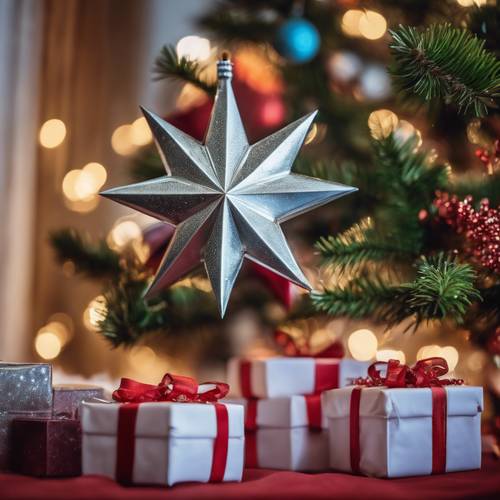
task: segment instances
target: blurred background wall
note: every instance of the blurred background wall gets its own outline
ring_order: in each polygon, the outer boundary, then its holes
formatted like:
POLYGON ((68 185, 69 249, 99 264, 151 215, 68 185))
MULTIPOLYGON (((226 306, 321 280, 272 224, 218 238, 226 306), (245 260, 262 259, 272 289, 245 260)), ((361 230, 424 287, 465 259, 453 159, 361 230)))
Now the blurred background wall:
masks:
POLYGON ((34 339, 37 332, 52 321, 66 325, 66 334, 72 337, 59 361, 68 371, 88 375, 105 370, 120 371, 125 359, 120 351, 114 351, 89 329, 81 308, 99 294, 100 285, 74 278, 70 264, 62 267, 56 262, 48 240, 51 231, 68 225, 88 231, 97 236, 105 236, 118 218, 128 210, 94 196, 88 201, 72 201, 64 191, 64 180, 69 171, 81 169, 90 163, 98 163, 104 167, 108 186, 127 182, 127 158, 125 145, 113 147, 111 140, 114 130, 140 117, 139 104, 163 114, 171 109, 180 90, 175 84, 153 81, 152 70, 154 60, 163 44, 176 42, 182 37, 193 33, 193 19, 211 2, 164 0, 0 0, 0 153, 1 221, 0 358, 17 361, 38 359, 34 339), (37 137, 46 123, 44 138, 37 137), (65 140, 59 145, 61 133, 65 140))

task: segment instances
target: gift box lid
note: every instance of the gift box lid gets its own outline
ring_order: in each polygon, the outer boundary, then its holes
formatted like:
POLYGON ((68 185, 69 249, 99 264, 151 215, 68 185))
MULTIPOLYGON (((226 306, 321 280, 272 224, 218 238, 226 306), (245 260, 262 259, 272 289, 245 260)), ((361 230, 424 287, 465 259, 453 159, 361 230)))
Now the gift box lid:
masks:
MULTIPOLYGON (((367 417, 396 418, 425 417, 432 416, 432 392, 430 388, 389 388, 381 386, 379 387, 363 387, 360 402, 360 417, 367 417)), ((482 411, 483 405, 483 387, 467 386, 450 386, 445 387, 447 395, 447 415, 462 416, 473 416, 482 411)), ((350 410, 350 398, 353 387, 347 387, 323 392, 323 409, 328 418, 348 417, 350 410)))
POLYGON ((316 392, 315 387, 316 367, 335 367, 338 371, 338 386, 345 386, 354 379, 367 374, 368 363, 350 359, 301 357, 282 357, 278 356, 264 359, 245 360, 241 358, 231 358, 228 363, 228 374, 229 382, 232 388, 232 394, 236 396, 242 395, 241 386, 240 368, 242 363, 249 362, 251 366, 250 382, 254 396, 259 398, 309 394, 316 392))
MULTIPOLYGON (((285 428, 308 427, 309 423, 307 408, 306 396, 298 395, 293 396, 257 399, 257 409, 256 422, 257 428, 285 428)), ((246 408, 248 400, 243 398, 232 398, 226 401, 233 403, 240 404, 246 408)), ((322 428, 327 428, 326 418, 323 418, 322 428)))
MULTIPOLYGON (((212 404, 161 402, 148 402, 139 405, 136 424, 136 437, 171 437, 215 438, 217 433, 216 415, 212 404)), ((116 435, 117 431, 120 403, 103 403, 83 402, 81 420, 83 433, 106 435, 116 435)), ((229 438, 243 437, 244 433, 244 406, 233 404, 225 404, 228 410, 229 426, 229 438)))
POLYGON ((50 364, 40 363, 14 363, 0 362, 0 412, 28 412, 32 413, 41 412, 45 412, 51 409, 52 405, 52 373, 50 364))

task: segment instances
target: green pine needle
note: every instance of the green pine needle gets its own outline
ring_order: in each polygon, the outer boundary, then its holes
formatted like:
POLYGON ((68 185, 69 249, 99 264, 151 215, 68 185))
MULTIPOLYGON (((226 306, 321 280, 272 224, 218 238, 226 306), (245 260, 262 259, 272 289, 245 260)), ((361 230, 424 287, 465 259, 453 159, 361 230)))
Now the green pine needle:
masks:
POLYGON ((202 69, 198 62, 190 60, 184 56, 178 57, 175 47, 171 46, 164 46, 161 50, 155 62, 154 71, 157 80, 164 79, 177 79, 187 83, 190 83, 210 95, 215 95, 216 89, 216 84, 208 82, 201 77, 201 73, 202 69))
POLYGON ((391 71, 398 87, 408 96, 416 96, 425 101, 442 100, 446 103, 454 103, 462 113, 471 113, 477 116, 487 115, 489 107, 497 107, 496 101, 499 95, 500 79, 500 62, 496 60, 495 56, 484 49, 484 43, 469 32, 446 24, 433 25, 420 32, 414 27, 400 26, 398 30, 391 31, 393 41, 390 47, 394 60, 391 71))
POLYGON ((337 236, 322 237, 316 244, 316 247, 320 252, 324 264, 336 266, 337 270, 342 272, 349 268, 353 272, 357 272, 362 265, 368 262, 382 262, 386 264, 408 253, 408 249, 401 246, 399 241, 395 241, 388 239, 382 237, 374 231, 372 222, 368 217, 359 223, 354 225, 343 233, 337 236))
POLYGON ((345 288, 327 289, 321 292, 313 292, 312 299, 317 310, 336 316, 346 316, 354 318, 372 317, 391 326, 398 325, 410 317, 416 328, 422 321, 450 318, 459 324, 463 322, 466 312, 474 301, 478 301, 481 297, 474 285, 475 274, 471 266, 458 263, 440 253, 437 257, 429 259, 423 258, 418 268, 415 280, 401 285, 386 284, 376 278, 359 277, 351 281, 345 288))
POLYGON ((53 232, 50 236, 50 242, 56 253, 57 259, 62 263, 70 261, 75 265, 75 269, 77 273, 84 274, 92 278, 105 278, 118 275, 121 271, 119 254, 110 248, 104 239, 94 244, 86 237, 79 234, 76 230, 68 228, 53 232))

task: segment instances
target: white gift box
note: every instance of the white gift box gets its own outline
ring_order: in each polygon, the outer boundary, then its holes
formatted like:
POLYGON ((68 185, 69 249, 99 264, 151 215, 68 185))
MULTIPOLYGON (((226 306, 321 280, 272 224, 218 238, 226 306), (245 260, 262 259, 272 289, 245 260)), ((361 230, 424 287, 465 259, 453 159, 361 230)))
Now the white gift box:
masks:
MULTIPOLYGON (((217 434, 217 421, 215 405, 211 404, 157 402, 149 402, 138 405, 133 442, 134 453, 131 482, 135 484, 149 484, 172 485, 176 483, 188 481, 208 482, 211 475, 214 447, 217 434)), ((116 403, 83 403, 81 419, 82 423, 82 473, 104 475, 112 478, 116 478, 117 460, 119 413, 121 404, 116 403)), ((226 404, 228 419, 227 455, 223 481, 241 481, 244 458, 244 431, 243 406, 226 404)))
MULTIPOLYGON (((231 399, 231 402, 243 405, 248 412, 248 404, 256 404, 255 415, 255 430, 246 430, 246 452, 247 466, 253 467, 300 471, 320 471, 329 469, 327 420, 323 414, 321 420, 321 429, 310 429, 306 396, 293 396, 249 401, 245 399, 231 399)), ((247 412, 247 428, 248 426, 248 414, 247 412)))
MULTIPOLYGON (((364 474, 381 477, 400 477, 432 474, 433 469, 433 394, 431 388, 407 388, 363 387, 359 394, 359 471, 364 474)), ((480 421, 483 404, 483 392, 481 387, 449 386, 444 387, 446 398, 443 404, 443 418, 442 434, 444 468, 445 472, 479 469, 481 464, 481 446, 480 421)), ((330 464, 332 468, 341 471, 351 472, 351 432, 353 421, 350 417, 351 411, 351 398, 354 388, 350 387, 323 392, 323 408, 328 420, 330 447, 330 464)))
POLYGON ((296 357, 273 357, 271 358, 247 361, 240 358, 232 358, 228 364, 228 378, 232 395, 241 397, 271 398, 315 393, 327 389, 349 385, 353 379, 366 376, 368 363, 348 359, 328 358, 296 357), (245 372, 249 380, 244 381, 245 372), (324 380, 319 380, 320 376, 324 380))

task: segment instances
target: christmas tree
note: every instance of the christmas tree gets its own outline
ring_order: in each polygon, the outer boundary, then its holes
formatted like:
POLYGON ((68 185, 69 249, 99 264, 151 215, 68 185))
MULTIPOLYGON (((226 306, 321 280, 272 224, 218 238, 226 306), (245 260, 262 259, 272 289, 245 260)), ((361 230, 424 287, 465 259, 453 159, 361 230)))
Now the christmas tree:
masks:
MULTIPOLYGON (((463 2, 423 2, 416 0, 373 2, 341 1, 238 1, 221 1, 198 22, 216 44, 232 51, 236 74, 235 91, 247 121, 249 137, 255 142, 280 126, 317 108, 320 112, 305 141, 306 145, 293 171, 358 187, 359 192, 290 226, 312 258, 311 270, 321 270, 311 295, 303 294, 290 305, 287 282, 254 269, 247 269, 227 310, 229 316, 242 309, 253 308, 271 329, 293 326, 299 319, 329 316, 370 319, 388 328, 396 326, 418 333, 419 326, 436 321, 443 332, 466 331, 470 341, 488 351, 497 364, 500 352, 500 196, 498 99, 500 80, 496 32, 497 6, 463 2), (314 261, 313 252, 319 252, 322 262, 314 261), (280 304, 279 314, 269 304, 280 304)), ((118 253, 104 241, 93 243, 71 229, 51 235, 60 261, 73 261, 77 271, 105 282, 99 331, 115 346, 131 344, 156 330, 176 342, 196 331, 196 326, 211 327, 223 358, 229 351, 220 348, 221 320, 207 280, 196 272, 148 301, 143 298, 171 234, 158 229, 143 236, 151 251, 146 259, 132 247, 118 253)), ((201 141, 216 88, 212 62, 199 62, 173 47, 163 47, 154 69, 154 77, 180 80, 206 97, 189 108, 166 119, 201 141)), ((137 181, 165 175, 157 150, 147 145, 136 158, 131 172, 137 181)))

